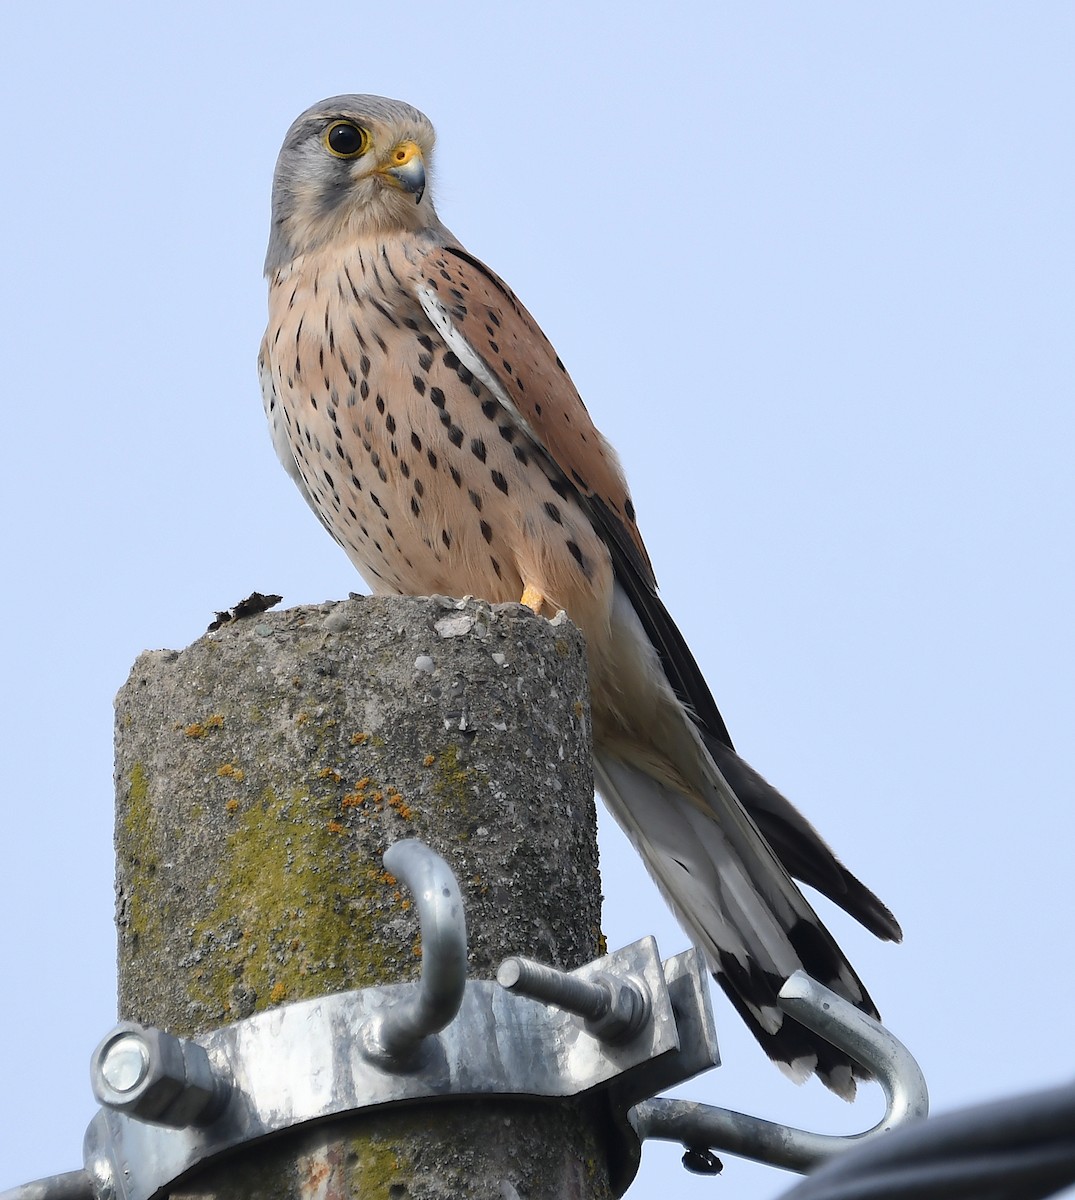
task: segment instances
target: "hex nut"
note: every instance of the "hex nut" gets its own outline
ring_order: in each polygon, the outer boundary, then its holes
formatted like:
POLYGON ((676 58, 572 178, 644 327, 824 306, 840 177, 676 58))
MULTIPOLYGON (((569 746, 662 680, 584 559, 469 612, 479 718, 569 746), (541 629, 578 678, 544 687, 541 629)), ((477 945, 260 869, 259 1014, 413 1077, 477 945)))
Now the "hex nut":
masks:
POLYGON ((206 1050, 196 1042, 180 1038, 159 1029, 121 1021, 99 1044, 91 1057, 91 1085, 96 1099, 104 1106, 142 1120, 177 1128, 208 1121, 218 1111, 227 1090, 216 1081, 206 1050))

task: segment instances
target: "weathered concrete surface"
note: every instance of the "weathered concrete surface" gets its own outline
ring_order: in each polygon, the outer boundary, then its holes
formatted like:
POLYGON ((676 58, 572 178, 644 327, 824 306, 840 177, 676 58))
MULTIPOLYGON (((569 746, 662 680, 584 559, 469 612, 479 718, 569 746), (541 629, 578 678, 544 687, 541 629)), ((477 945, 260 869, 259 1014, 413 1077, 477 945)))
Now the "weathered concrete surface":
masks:
MULTIPOLYGON (((599 954, 599 896, 584 654, 580 636, 567 622, 548 623, 519 607, 439 599, 363 598, 250 618, 207 635, 186 650, 143 653, 117 700, 117 908, 120 1015, 188 1035, 291 1000, 416 977, 420 964, 416 915, 380 859, 394 840, 418 836, 444 856, 458 875, 466 904, 472 977, 492 977, 501 958, 518 952, 571 968, 599 954)), ((610 1195, 600 1119, 584 1105, 461 1102, 361 1118, 282 1139, 206 1174, 174 1197, 362 1197, 366 1200, 443 1200, 454 1197, 599 1197, 610 1195)))

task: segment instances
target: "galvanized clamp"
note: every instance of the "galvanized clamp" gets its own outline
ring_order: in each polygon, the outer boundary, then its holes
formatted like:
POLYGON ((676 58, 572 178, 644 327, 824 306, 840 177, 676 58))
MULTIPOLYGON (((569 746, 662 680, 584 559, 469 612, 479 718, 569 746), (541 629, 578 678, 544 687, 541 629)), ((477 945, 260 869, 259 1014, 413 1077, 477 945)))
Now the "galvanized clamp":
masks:
POLYGON ((794 1151, 782 1152, 781 1126, 689 1102, 649 1098, 719 1063, 707 974, 702 956, 693 949, 662 962, 651 937, 567 973, 514 956, 501 964, 496 981, 466 981, 466 924, 457 882, 447 864, 419 841, 397 842, 385 855, 385 866, 410 889, 418 909, 423 951, 422 978, 416 983, 369 988, 281 1006, 190 1040, 124 1021, 104 1038, 91 1057, 91 1083, 102 1107, 86 1131, 83 1169, 1 1193, 0 1200, 153 1200, 224 1153, 299 1126, 404 1102, 505 1095, 562 1098, 601 1092, 622 1140, 614 1183, 620 1193, 631 1183, 646 1136, 681 1140, 695 1163, 707 1148, 723 1149, 802 1170, 825 1156, 925 1111, 925 1089, 913 1060, 883 1028, 805 976, 781 1001, 786 1010, 874 1070, 888 1090, 890 1111, 876 1129, 852 1139, 828 1139, 788 1129, 794 1151))

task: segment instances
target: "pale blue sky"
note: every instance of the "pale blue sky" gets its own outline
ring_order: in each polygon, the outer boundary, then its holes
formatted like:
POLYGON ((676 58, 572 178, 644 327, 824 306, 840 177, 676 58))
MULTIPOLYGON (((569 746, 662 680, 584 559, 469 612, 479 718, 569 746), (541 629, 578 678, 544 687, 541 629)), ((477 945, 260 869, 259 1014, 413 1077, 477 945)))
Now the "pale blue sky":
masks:
MULTIPOLYGON (((263 256, 272 165, 286 126, 308 103, 340 91, 380 92, 417 103, 440 129, 436 201, 445 221, 520 294, 554 340, 599 425, 620 449, 665 597, 704 666, 739 749, 797 802, 904 922, 905 946, 881 946, 836 915, 831 922, 897 1033, 921 1059, 938 1109, 1072 1076, 1066 1007, 1075 985, 1072 937, 1073 503, 1075 7, 1066 3, 977 3, 439 4, 309 4, 9 5, 0 70, 6 243, 0 322, 9 467, 3 474, 7 712, 1 726, 6 785, 5 864, 0 876, 1 1186, 76 1165, 90 1113, 87 1055, 113 1019, 111 699, 141 648, 189 644, 214 612, 257 586, 297 603, 343 596, 360 582, 274 462, 253 365, 264 320, 263 256)), ((814 1084, 798 1091, 768 1066, 718 997, 724 1068, 684 1088, 686 1095, 817 1128, 855 1130, 877 1118, 876 1096, 849 1110, 814 1084)), ((613 945, 655 932, 666 954, 686 944, 617 833, 604 829, 605 928, 613 945)), ((775 1198, 793 1179, 728 1158, 723 1182, 686 1176, 673 1149, 650 1145, 631 1198, 775 1198)))

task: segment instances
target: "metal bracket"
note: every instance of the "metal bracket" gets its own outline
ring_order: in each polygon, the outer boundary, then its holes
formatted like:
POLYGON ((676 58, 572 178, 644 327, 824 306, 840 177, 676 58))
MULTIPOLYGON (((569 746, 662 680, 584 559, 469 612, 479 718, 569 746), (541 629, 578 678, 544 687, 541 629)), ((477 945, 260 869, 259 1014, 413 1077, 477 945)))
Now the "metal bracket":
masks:
POLYGON ((908 1050, 882 1025, 800 970, 790 977, 777 997, 783 1011, 871 1070, 884 1090, 887 1109, 877 1125, 854 1135, 825 1135, 782 1125, 733 1111, 694 1102, 657 1097, 638 1104, 628 1117, 640 1140, 655 1138, 680 1142, 690 1151, 721 1150, 802 1173, 910 1121, 928 1115, 928 1091, 922 1072, 908 1050))
POLYGON ((97 1200, 151 1200, 224 1152, 308 1123, 409 1101, 496 1095, 566 1097, 615 1086, 621 1108, 716 1064, 716 1043, 702 960, 694 950, 662 963, 651 937, 567 974, 517 958, 502 963, 499 982, 465 981, 466 943, 461 898, 449 867, 423 844, 413 841, 393 845, 384 863, 414 894, 422 932, 423 968, 420 982, 364 989, 281 1006, 191 1040, 124 1023, 105 1038, 93 1056, 91 1072, 95 1093, 103 1106, 86 1132, 85 1163, 97 1200), (680 1018, 693 1025, 689 1044, 681 1037, 680 1018))
POLYGON ((189 1040, 124 1021, 102 1040, 91 1059, 91 1082, 102 1107, 87 1129, 84 1169, 0 1193, 0 1200, 154 1200, 222 1154, 304 1125, 407 1102, 504 1095, 559 1098, 602 1092, 621 1140, 615 1156, 614 1185, 620 1195, 634 1176, 645 1137, 682 1141, 691 1160, 706 1165, 705 1150, 718 1149, 801 1170, 926 1111, 925 1086, 914 1060, 884 1028, 801 973, 788 981, 779 1001, 785 1010, 876 1073, 889 1099, 887 1115, 875 1129, 845 1139, 816 1135, 705 1105, 651 1096, 719 1063, 707 972, 702 954, 693 949, 662 962, 651 936, 567 974, 516 956, 501 963, 496 981, 466 981, 466 927, 458 885, 448 865, 420 841, 395 843, 385 855, 385 866, 413 892, 421 926, 423 963, 420 981, 341 993, 281 1006, 189 1040))

